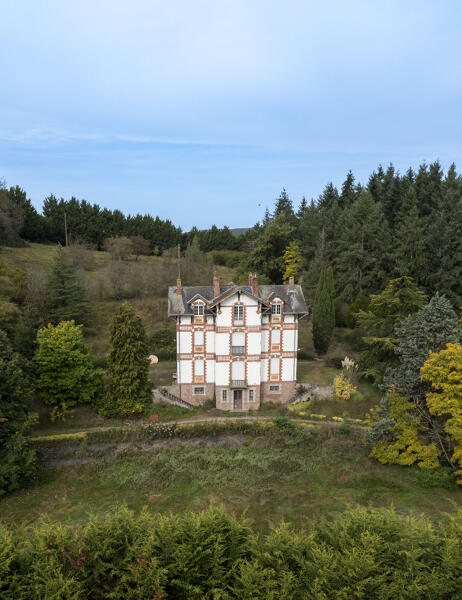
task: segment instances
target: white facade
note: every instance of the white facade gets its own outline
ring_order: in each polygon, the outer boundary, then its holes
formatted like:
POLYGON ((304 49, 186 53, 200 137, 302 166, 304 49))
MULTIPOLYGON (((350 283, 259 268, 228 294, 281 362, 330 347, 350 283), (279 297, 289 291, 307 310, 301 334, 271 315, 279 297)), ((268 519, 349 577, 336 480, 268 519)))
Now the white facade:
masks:
POLYGON ((298 339, 298 319, 307 314, 301 289, 292 282, 286 286, 258 286, 255 277, 249 286, 238 286, 231 284, 221 288, 215 277, 214 286, 197 288, 181 288, 181 282, 174 288, 169 288, 169 314, 176 318, 177 332, 177 393, 180 398, 193 404, 200 404, 209 399, 215 398, 217 408, 225 410, 250 410, 258 408, 263 400, 287 402, 295 391, 298 339))

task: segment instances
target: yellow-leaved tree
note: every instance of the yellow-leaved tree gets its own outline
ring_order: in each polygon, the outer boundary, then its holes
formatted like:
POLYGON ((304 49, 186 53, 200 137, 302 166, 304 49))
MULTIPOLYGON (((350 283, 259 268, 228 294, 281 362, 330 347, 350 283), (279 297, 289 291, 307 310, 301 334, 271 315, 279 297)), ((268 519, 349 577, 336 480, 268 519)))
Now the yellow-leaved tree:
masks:
POLYGON ((290 277, 296 277, 297 274, 302 262, 300 248, 297 242, 293 241, 288 244, 288 245, 284 251, 283 258, 285 269, 283 276, 283 283, 288 283, 290 277))
POLYGON ((444 428, 452 445, 452 460, 458 468, 457 473, 459 477, 458 483, 462 485, 462 346, 458 343, 449 343, 446 348, 437 353, 431 352, 429 358, 421 369, 421 378, 432 385, 435 390, 427 394, 426 401, 430 413, 437 416, 448 416, 444 428))
POLYGON ((432 469, 438 467, 439 463, 438 458, 439 452, 437 447, 434 443, 426 444, 418 437, 421 426, 421 417, 416 413, 414 404, 393 389, 389 393, 390 409, 389 413, 395 424, 390 428, 391 439, 381 440, 376 443, 372 449, 370 456, 375 458, 383 464, 391 463, 409 466, 415 464, 422 468, 432 469))

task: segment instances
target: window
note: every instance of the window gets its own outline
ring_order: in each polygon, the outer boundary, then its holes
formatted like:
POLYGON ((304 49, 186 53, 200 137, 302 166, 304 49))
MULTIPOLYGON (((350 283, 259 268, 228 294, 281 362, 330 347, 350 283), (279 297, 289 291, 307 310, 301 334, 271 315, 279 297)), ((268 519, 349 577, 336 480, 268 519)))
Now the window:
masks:
POLYGON ((228 396, 228 390, 222 390, 222 402, 227 402, 228 396))
POLYGON ((203 347, 204 345, 204 334, 203 330, 198 330, 194 331, 194 346, 197 347, 203 347))
POLYGON ((194 305, 194 315, 197 316, 203 316, 204 312, 204 306, 201 304, 197 304, 199 305, 194 305))
POLYGON ((243 322, 244 308, 242 304, 238 304, 234 305, 234 322, 243 322))
POLYGON ((272 304, 272 314, 275 315, 281 315, 281 303, 276 303, 272 304))
POLYGON ((279 375, 279 372, 280 362, 279 358, 271 358, 271 375, 279 375))
POLYGON ((279 345, 280 343, 281 332, 280 329, 273 329, 272 332, 271 337, 271 341, 272 345, 279 345))
POLYGON ((194 387, 193 390, 193 395, 203 395, 204 393, 204 387, 194 387))
POLYGON ((232 332, 232 355, 245 355, 245 332, 232 332))
POLYGON ((197 358, 194 362, 194 368, 195 376, 203 376, 204 374, 204 360, 197 360, 197 358))
POLYGON ((251 403, 255 402, 255 390, 251 389, 249 390, 248 391, 248 402, 251 403))
POLYGON ((271 392, 279 392, 280 390, 280 386, 278 385, 270 385, 269 390, 271 392))

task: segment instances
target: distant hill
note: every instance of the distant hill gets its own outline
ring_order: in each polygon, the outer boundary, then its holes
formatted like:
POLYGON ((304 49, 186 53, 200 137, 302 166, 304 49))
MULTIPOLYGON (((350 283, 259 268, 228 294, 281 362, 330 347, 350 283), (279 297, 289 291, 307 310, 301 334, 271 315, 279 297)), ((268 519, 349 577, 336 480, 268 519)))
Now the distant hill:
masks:
POLYGON ((250 229, 249 227, 246 227, 242 228, 238 228, 230 229, 231 233, 236 237, 245 233, 250 229))

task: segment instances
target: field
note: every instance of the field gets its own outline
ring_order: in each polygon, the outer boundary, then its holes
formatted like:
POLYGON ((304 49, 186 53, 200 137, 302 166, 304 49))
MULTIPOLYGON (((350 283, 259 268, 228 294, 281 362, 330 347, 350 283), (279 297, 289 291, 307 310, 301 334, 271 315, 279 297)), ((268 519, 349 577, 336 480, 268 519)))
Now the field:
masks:
POLYGON ((186 441, 156 443, 151 451, 135 450, 124 455, 98 459, 83 465, 44 469, 38 480, 27 488, 0 500, 0 513, 5 521, 11 523, 32 523, 41 518, 70 523, 86 521, 89 513, 104 513, 115 503, 125 503, 136 511, 145 505, 154 513, 180 512, 191 509, 198 510, 213 504, 223 504, 227 510, 237 514, 246 513, 259 529, 267 529, 271 524, 285 520, 298 528, 319 515, 335 516, 350 505, 358 504, 379 507, 394 505, 399 513, 425 514, 436 519, 462 502, 462 490, 449 491, 438 488, 421 488, 416 483, 416 469, 394 466, 383 466, 367 457, 367 449, 362 445, 361 434, 342 435, 331 427, 319 425, 313 438, 307 441, 292 438, 283 433, 257 437, 233 434, 218 438, 208 437, 186 441))
MULTIPOLYGON (((245 512, 261 530, 283 519, 297 526, 318 515, 336 515, 351 504, 389 506, 392 502, 400 513, 423 512, 435 518, 462 502, 462 491, 421 488, 416 483, 416 469, 382 465, 368 458, 360 429, 348 436, 341 434, 337 428, 324 424, 315 427, 316 432, 310 440, 293 439, 285 434, 262 436, 232 434, 219 439, 207 436, 187 441, 169 441, 147 451, 128 449, 116 456, 94 458, 86 464, 41 469, 38 479, 24 489, 0 500, 0 516, 9 523, 32 522, 42 518, 65 522, 83 522, 90 512, 103 513, 116 502, 125 503, 137 510, 146 505, 153 512, 180 512, 187 509, 201 509, 211 504, 224 504, 227 510, 237 513, 245 512)), ((167 327, 174 331, 174 324, 167 316, 166 288, 175 281, 171 258, 141 257, 126 266, 136 281, 142 276, 142 290, 136 290, 131 282, 124 293, 142 318, 149 336, 157 329, 167 327), (158 280, 149 281, 154 274, 158 280)), ((90 293, 93 318, 85 332, 86 338, 98 360, 103 361, 109 350, 109 326, 112 315, 123 299, 114 299, 111 289, 111 259, 107 253, 85 251, 84 260, 80 257, 79 274, 90 293)), ((314 358, 309 318, 300 321, 300 348, 313 360, 300 360, 298 364, 298 382, 329 386, 338 371, 332 358, 355 356, 349 329, 337 330, 329 352, 322 360, 314 358)), ((90 406, 77 407, 67 423, 51 423, 48 409, 37 402, 40 421, 34 435, 41 435, 140 423, 133 419, 102 420, 90 406)), ((359 383, 359 394, 349 404, 335 400, 313 401, 309 412, 326 415, 327 419, 347 413, 354 418, 362 418, 379 399, 378 390, 365 383, 359 383)), ((27 248, 3 248, 0 259, 10 265, 43 277, 53 257, 54 247, 33 244, 27 248)), ((193 411, 158 404, 151 407, 161 423, 192 417, 207 419, 218 415, 232 417, 232 413, 222 413, 212 408, 198 408, 193 411)), ((160 362, 150 368, 150 378, 154 386, 171 384, 176 365, 174 361, 160 362)), ((270 419, 287 413, 286 409, 266 404, 259 413, 270 419)), ((229 269, 219 268, 223 282, 232 280, 232 273, 229 269)))

